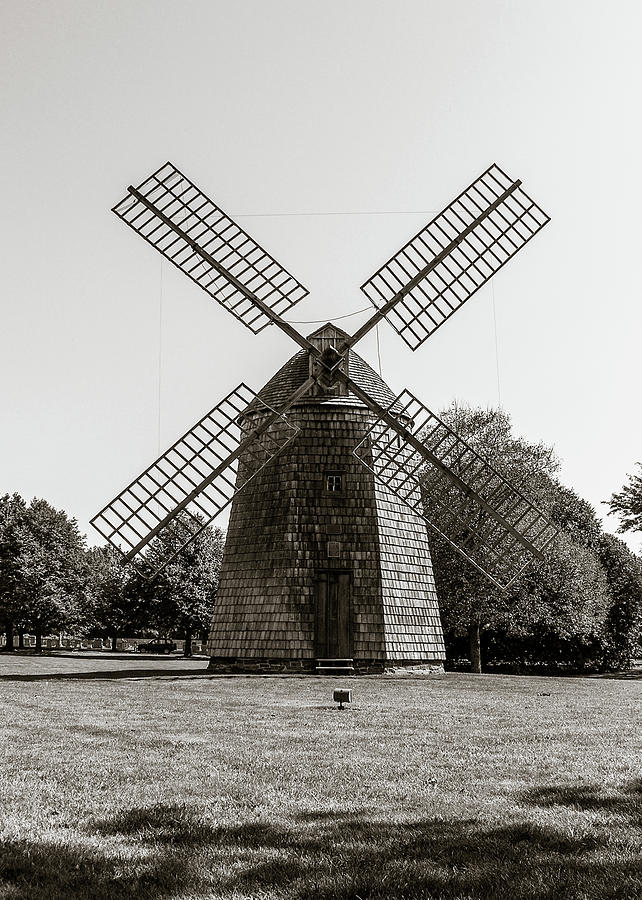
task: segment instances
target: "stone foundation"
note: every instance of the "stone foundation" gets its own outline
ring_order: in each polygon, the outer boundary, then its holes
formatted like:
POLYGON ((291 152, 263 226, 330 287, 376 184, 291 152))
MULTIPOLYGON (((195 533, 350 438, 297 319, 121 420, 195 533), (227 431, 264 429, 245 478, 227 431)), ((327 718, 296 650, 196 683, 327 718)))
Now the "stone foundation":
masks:
POLYGON ((219 657, 211 656, 207 671, 214 673, 224 674, 315 674, 316 661, 312 659, 295 659, 250 657, 246 658, 240 657, 219 657))
MULTIPOLYGON (((252 674, 256 675, 279 674, 316 675, 317 660, 309 659, 220 657, 211 657, 208 668, 209 672, 217 674, 252 674)), ((353 659, 354 675, 383 675, 398 674, 423 676, 427 675, 444 674, 444 663, 421 660, 399 660, 353 659)), ((338 674, 332 677, 349 677, 346 675, 338 674)))

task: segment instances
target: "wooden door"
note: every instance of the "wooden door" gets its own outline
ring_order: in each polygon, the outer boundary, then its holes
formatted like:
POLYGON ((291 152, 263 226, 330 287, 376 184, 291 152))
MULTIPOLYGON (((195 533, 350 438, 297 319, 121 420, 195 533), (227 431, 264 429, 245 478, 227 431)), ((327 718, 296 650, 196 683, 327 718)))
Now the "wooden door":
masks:
POLYGON ((316 602, 316 657, 323 659, 344 659, 351 658, 350 597, 350 573, 333 570, 318 573, 315 584, 316 602))

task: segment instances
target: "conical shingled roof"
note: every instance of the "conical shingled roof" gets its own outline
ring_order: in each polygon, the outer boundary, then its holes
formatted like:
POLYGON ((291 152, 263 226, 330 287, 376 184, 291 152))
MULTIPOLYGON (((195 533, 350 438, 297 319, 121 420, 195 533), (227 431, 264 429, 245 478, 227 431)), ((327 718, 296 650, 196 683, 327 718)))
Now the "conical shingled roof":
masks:
MULTIPOLYGON (((309 351, 301 350, 290 359, 261 389, 258 394, 261 400, 273 408, 278 410, 307 378, 309 374, 309 351)), ((354 351, 350 349, 348 368, 350 377, 378 403, 387 408, 395 398, 395 394, 377 373, 354 351)), ((340 396, 323 394, 317 396, 305 395, 296 405, 308 403, 355 406, 364 407, 363 403, 354 395, 340 396)), ((325 332, 330 327, 341 337, 348 337, 346 333, 329 324, 308 336, 310 340, 325 332)))

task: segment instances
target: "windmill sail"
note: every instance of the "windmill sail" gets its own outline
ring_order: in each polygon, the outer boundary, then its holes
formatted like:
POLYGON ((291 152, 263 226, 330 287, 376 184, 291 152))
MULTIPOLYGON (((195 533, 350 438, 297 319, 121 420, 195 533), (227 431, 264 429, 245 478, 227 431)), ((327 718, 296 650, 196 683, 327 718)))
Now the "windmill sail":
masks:
POLYGON ((361 289, 377 309, 391 305, 384 315, 412 350, 416 349, 478 290, 551 219, 524 191, 520 182, 514 182, 496 165, 492 165, 362 285, 361 289))
POLYGON ((159 569, 200 533, 239 491, 295 437, 298 431, 282 413, 317 382, 322 392, 343 381, 380 419, 354 453, 452 545, 499 586, 506 586, 521 571, 532 553, 539 556, 556 531, 545 516, 450 429, 406 391, 386 411, 341 369, 341 358, 385 316, 410 347, 415 350, 477 291, 550 220, 538 205, 495 164, 490 167, 384 265, 361 287, 376 309, 367 322, 328 353, 303 336, 282 316, 309 293, 300 283, 171 163, 165 164, 115 205, 112 211, 255 334, 273 322, 310 355, 313 364, 305 370, 309 376, 276 412, 241 384, 91 520, 99 532, 133 561, 155 560, 159 569))
POLYGON ((445 540, 500 588, 507 588, 535 556, 539 557, 558 531, 538 509, 449 427, 408 392, 404 391, 389 408, 401 425, 398 430, 380 418, 353 452, 358 459, 417 513, 445 540), (404 432, 416 438, 412 443, 404 436, 404 432), (417 439, 424 451, 417 449, 417 439))
POLYGON ((273 321, 261 306, 267 307, 280 317, 310 292, 172 164, 168 162, 125 196, 112 209, 120 218, 251 330, 256 334, 273 321))
POLYGON ((252 478, 293 440, 300 431, 282 415, 263 403, 251 389, 242 383, 208 413, 91 520, 95 528, 129 559, 141 564, 146 575, 156 573, 205 528, 252 478), (242 470, 237 470, 242 452, 242 470))

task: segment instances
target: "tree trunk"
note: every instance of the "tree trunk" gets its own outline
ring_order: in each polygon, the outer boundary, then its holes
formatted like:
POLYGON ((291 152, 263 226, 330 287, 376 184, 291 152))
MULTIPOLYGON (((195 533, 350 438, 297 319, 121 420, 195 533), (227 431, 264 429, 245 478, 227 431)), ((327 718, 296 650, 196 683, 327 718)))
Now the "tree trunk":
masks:
POLYGON ((5 635, 6 635, 5 650, 9 652, 14 650, 14 634, 13 623, 9 622, 6 626, 6 630, 5 635))
POLYGON ((185 632, 184 651, 184 657, 192 657, 192 636, 190 632, 185 632))
POLYGON ((35 635, 35 649, 36 653, 40 653, 42 650, 42 634, 40 630, 36 630, 35 635))
POLYGON ((118 638, 116 634, 114 634, 111 639, 111 648, 112 652, 113 652, 117 651, 118 647, 117 646, 117 642, 118 638))
POLYGON ((482 674, 481 657, 481 644, 480 623, 477 621, 470 624, 468 628, 469 643, 470 647, 471 672, 479 674, 482 674))
POLYGON ((24 631, 22 628, 18 629, 18 648, 20 649, 24 649, 24 631))

